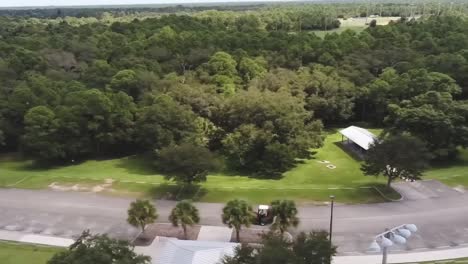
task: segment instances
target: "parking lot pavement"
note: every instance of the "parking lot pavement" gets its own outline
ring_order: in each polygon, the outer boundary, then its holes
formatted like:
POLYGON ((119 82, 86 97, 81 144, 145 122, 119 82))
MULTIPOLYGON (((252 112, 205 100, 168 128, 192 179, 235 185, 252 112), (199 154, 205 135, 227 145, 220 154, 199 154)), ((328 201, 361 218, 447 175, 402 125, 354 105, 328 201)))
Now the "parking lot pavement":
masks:
POLYGON ((417 200, 435 198, 441 198, 454 196, 458 196, 462 194, 454 189, 441 183, 441 182, 434 180, 423 180, 425 181, 405 182, 398 182, 393 184, 393 188, 399 192, 405 200, 417 200))
POLYGON ((0 225, 0 230, 12 231, 16 231, 28 234, 35 234, 49 236, 55 236, 67 238, 75 238, 80 235, 83 230, 88 229, 94 233, 106 233, 115 238, 126 239, 130 240, 137 236, 139 231, 125 222, 125 218, 94 215, 81 216, 79 213, 71 215, 65 215, 54 212, 27 211, 20 209, 12 209, 11 208, 1 210, 0 225))

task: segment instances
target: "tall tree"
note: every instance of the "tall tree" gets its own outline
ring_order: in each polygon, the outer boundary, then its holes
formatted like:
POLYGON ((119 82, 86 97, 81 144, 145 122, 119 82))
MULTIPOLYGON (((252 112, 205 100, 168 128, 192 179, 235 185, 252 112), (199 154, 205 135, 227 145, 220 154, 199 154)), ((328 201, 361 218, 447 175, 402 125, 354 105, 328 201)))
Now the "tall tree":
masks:
POLYGON ((157 153, 156 167, 165 173, 165 179, 174 180, 179 183, 186 185, 191 185, 199 182, 206 181, 206 177, 210 171, 216 171, 219 167, 219 163, 214 154, 206 148, 187 143, 175 146, 168 146, 157 153))
POLYGON ((153 151, 174 144, 179 144, 193 137, 197 129, 195 122, 196 116, 189 108, 180 104, 167 95, 161 95, 151 100, 152 101, 150 105, 142 107, 137 114, 136 127, 136 139, 142 148, 153 151))
POLYGON ((242 200, 235 199, 228 202, 223 209, 222 214, 222 219, 223 223, 227 225, 231 228, 234 228, 236 233, 236 241, 240 242, 240 233, 242 226, 249 227, 251 224, 254 217, 252 210, 252 208, 246 201, 242 200))
POLYGON ((106 235, 91 235, 88 231, 84 231, 74 244, 71 245, 67 251, 62 251, 53 256, 46 264, 87 264, 91 263, 96 264, 151 264, 151 258, 147 256, 139 255, 134 252, 134 247, 127 241, 111 239, 106 235))
POLYGON ((224 151, 233 165, 240 169, 270 178, 279 177, 296 163, 296 158, 310 158, 310 148, 320 146, 323 140, 321 134, 322 126, 321 122, 312 119, 312 114, 305 109, 303 101, 286 92, 261 91, 253 89, 246 91, 240 91, 228 100, 216 118, 217 124, 228 132, 223 141, 224 151))
POLYGON ((272 227, 274 229, 279 229, 282 235, 290 227, 297 227, 299 223, 298 212, 294 201, 290 200, 276 200, 271 203, 271 209, 274 220, 272 227))
POLYGON ((328 232, 324 231, 313 231, 307 234, 302 232, 296 236, 295 240, 293 244, 292 249, 295 255, 297 260, 296 264, 327 264, 331 263, 332 257, 336 255, 337 251, 337 247, 330 244, 329 236, 328 232))
POLYGON ((423 141, 434 156, 434 158, 445 160, 452 158, 457 154, 458 147, 468 147, 468 103, 464 101, 455 101, 449 93, 442 93, 431 91, 418 96, 409 101, 403 101, 400 105, 394 104, 389 106, 389 114, 385 121, 389 126, 388 130, 394 133, 409 133, 423 141))
POLYGON ((390 187, 392 181, 398 178, 414 180, 419 179, 423 172, 428 166, 428 162, 431 156, 423 142, 417 138, 406 135, 394 135, 375 142, 366 153, 365 160, 361 168, 365 175, 371 175, 376 176, 381 175, 387 178, 387 187, 390 187))
POLYGON ((172 210, 169 216, 169 221, 175 226, 181 226, 183 230, 184 234, 184 238, 187 239, 187 226, 192 226, 200 221, 199 211, 191 202, 187 200, 179 201, 176 206, 172 210))
POLYGON ((142 200, 138 199, 131 203, 128 212, 127 222, 133 226, 141 229, 142 233, 144 233, 147 225, 155 222, 158 216, 155 206, 148 200, 142 200))
POLYGON ((48 160, 46 161, 61 159, 65 157, 65 154, 63 150, 63 145, 57 140, 59 124, 54 112, 46 106, 37 106, 29 110, 25 116, 25 133, 22 138, 23 151, 29 155, 39 160, 48 160))

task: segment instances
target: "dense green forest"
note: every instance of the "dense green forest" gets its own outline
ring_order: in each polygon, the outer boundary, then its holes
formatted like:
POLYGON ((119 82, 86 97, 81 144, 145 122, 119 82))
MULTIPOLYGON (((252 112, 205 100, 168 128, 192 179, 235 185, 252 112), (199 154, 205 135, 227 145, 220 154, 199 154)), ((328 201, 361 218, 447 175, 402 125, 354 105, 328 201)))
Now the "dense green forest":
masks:
POLYGON ((223 159, 229 168, 263 176, 275 177, 294 166, 297 159, 310 157, 309 149, 321 146, 325 128, 357 124, 384 127, 389 134, 409 133, 424 141, 436 160, 453 159, 458 148, 468 146, 468 21, 461 13, 433 11, 417 19, 402 19, 384 26, 372 24, 362 32, 348 30, 319 37, 311 30, 336 28, 340 26, 336 9, 311 5, 306 8, 294 6, 267 8, 255 11, 204 11, 187 14, 165 14, 138 20, 131 14, 116 17, 108 13, 86 18, 27 18, 19 16, 0 16, 0 142, 3 151, 18 151, 36 160, 56 163, 77 161, 93 157, 120 156, 141 153, 156 153, 181 144, 186 151, 203 152, 198 148, 206 148, 223 159))

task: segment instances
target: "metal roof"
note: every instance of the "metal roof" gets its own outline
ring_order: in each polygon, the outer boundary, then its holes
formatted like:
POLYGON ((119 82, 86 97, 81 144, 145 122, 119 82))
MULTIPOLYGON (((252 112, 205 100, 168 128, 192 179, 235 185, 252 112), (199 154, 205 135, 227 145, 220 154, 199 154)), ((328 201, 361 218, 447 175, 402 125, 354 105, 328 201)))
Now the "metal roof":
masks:
POLYGON ((153 259, 153 263, 162 264, 218 264, 224 256, 228 255, 232 256, 238 244, 234 243, 203 241, 180 240, 174 239, 161 239, 158 249, 159 253, 157 255, 156 259, 153 259))
POLYGON ((377 138, 374 134, 367 130, 366 129, 355 126, 351 126, 349 127, 339 131, 341 134, 361 147, 366 150, 368 150, 373 143, 377 140, 377 138))

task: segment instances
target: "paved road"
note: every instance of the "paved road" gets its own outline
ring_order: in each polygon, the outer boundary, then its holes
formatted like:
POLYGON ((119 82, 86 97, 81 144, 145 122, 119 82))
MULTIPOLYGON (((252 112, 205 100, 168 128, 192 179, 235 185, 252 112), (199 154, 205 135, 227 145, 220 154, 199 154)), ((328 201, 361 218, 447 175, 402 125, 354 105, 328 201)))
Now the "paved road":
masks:
MULTIPOLYGON (((382 231, 386 228, 405 223, 414 223, 419 227, 420 231, 412 237, 405 247, 394 247, 392 251, 413 251, 435 249, 468 245, 468 193, 416 200, 408 200, 399 202, 375 204, 355 205, 336 205, 335 210, 334 231, 333 240, 339 247, 340 253, 352 255, 361 254, 365 252, 374 235, 382 231)), ((0 229, 45 235, 52 235, 64 237, 72 237, 87 228, 99 233, 110 233, 113 237, 132 238, 139 232, 125 223, 127 208, 132 199, 105 196, 89 193, 63 192, 44 190, 34 190, 0 189, 0 229)), ((328 229, 329 213, 329 208, 324 206, 299 207, 301 220, 298 230, 328 229)), ((222 204, 198 203, 198 207, 202 216, 201 223, 208 225, 221 225, 220 216, 222 204)), ((156 201, 160 221, 166 221, 169 212, 175 203, 171 201, 156 201)))

